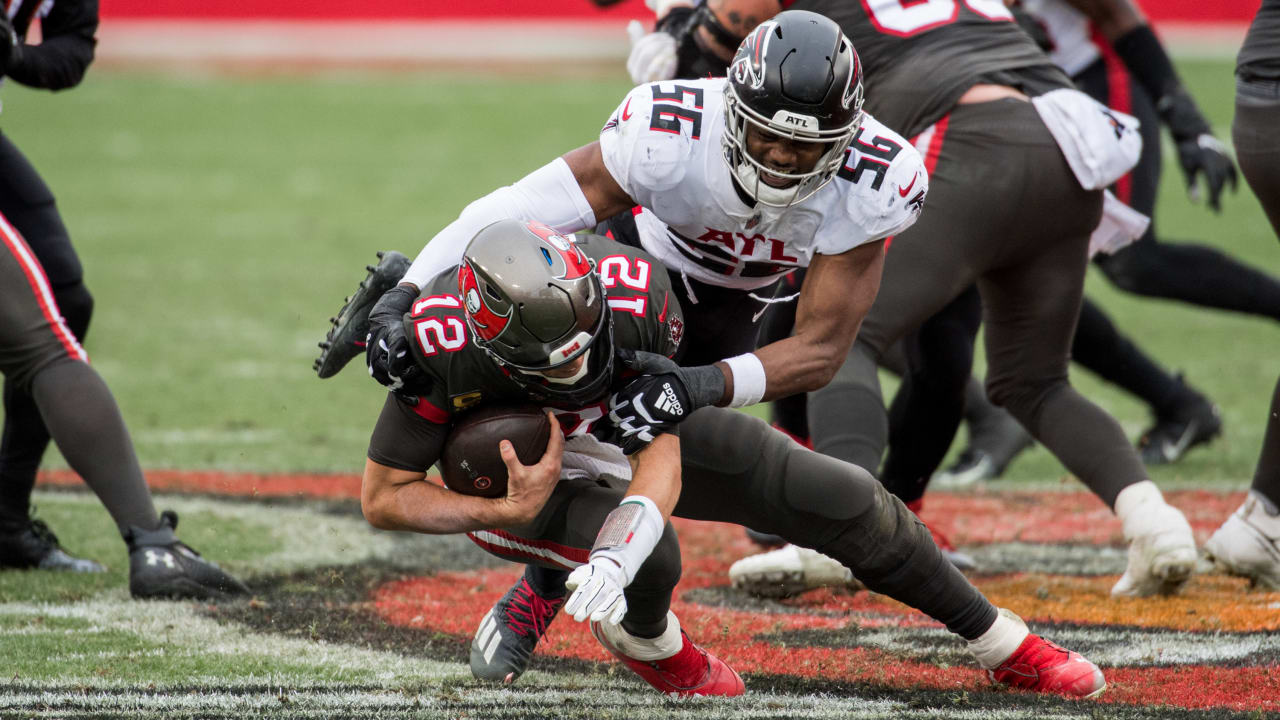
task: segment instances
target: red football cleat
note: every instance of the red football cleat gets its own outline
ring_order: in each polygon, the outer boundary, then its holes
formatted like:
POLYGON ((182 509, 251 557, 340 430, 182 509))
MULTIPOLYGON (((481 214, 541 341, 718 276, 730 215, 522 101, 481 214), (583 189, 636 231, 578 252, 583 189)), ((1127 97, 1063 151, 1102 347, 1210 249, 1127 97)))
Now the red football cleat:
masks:
POLYGON ((679 696, 736 696, 745 693, 745 686, 740 676, 723 661, 694 644, 685 633, 681 631, 683 646, 674 656, 656 661, 640 661, 627 656, 609 642, 599 627, 600 623, 592 622, 591 627, 593 634, 603 647, 653 687, 665 694, 679 696))
POLYGON ((1034 634, 1029 634, 1011 656, 993 670, 987 670, 991 681, 1015 687, 1040 692, 1087 698, 1095 697, 1103 692, 1106 686, 1105 680, 1099 668, 1079 654, 1065 649, 1034 634))

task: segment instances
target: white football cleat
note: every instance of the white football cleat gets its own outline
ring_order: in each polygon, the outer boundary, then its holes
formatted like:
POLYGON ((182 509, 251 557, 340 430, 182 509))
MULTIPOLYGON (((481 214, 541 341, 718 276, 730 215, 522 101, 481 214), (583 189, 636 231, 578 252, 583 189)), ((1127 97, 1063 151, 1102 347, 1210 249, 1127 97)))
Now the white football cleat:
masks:
POLYGON ((838 587, 853 590, 862 589, 863 585, 853 577, 850 570, 837 561, 814 550, 788 544, 778 549, 742 558, 731 566, 729 573, 733 586, 759 597, 782 598, 797 595, 810 590, 826 587, 838 587))
POLYGON ((1161 500, 1145 503, 1133 511, 1124 521, 1124 537, 1129 541, 1128 564, 1124 573, 1110 591, 1113 596, 1144 597, 1157 594, 1168 595, 1175 594, 1190 577, 1195 569, 1197 554, 1194 538, 1189 524, 1181 511, 1161 500))
POLYGON ((1256 585, 1271 590, 1280 590, 1280 515, 1268 515, 1264 501, 1252 490, 1242 505, 1224 521, 1206 543, 1205 550, 1215 565, 1229 574, 1247 577, 1256 585))

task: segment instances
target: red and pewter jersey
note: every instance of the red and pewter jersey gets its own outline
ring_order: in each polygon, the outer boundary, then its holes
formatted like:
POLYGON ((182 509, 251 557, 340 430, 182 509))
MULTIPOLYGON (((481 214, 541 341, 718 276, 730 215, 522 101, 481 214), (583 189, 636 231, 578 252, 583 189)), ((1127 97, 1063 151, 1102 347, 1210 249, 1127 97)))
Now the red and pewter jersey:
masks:
POLYGON ((1043 26, 1052 44, 1049 54, 1051 60, 1073 78, 1101 57, 1101 52, 1094 40, 1093 27, 1088 17, 1064 0, 1023 0, 1023 8, 1043 26))
POLYGON ((1280 79, 1280 0, 1263 0, 1259 10, 1251 24, 1242 47, 1237 57, 1237 74, 1247 78, 1280 79))
MULTIPOLYGON (((607 395, 584 408, 559 408, 537 394, 536 385, 523 385, 511 379, 510 370, 500 367, 472 339, 465 318, 455 269, 440 274, 424 287, 403 322, 415 360, 431 379, 431 391, 419 399, 414 412, 430 421, 442 424, 452 423, 453 415, 481 404, 509 404, 533 402, 547 405, 557 413, 567 438, 586 433, 606 411, 607 395)), ((659 262, 643 251, 599 236, 577 236, 574 243, 595 262, 612 316, 615 348, 673 355, 683 335, 684 327, 680 305, 670 289, 669 277, 659 262)), ((620 370, 615 366, 615 386, 620 370)))
POLYGON ((803 9, 822 14, 836 21, 853 44, 863 64, 867 111, 908 137, 915 136, 949 112, 964 92, 975 84, 990 83, 1014 86, 1033 96, 1061 87, 1072 87, 1069 80, 1015 23, 1003 0, 919 0, 908 3, 897 0, 796 0, 783 3, 785 9, 803 9))
POLYGON ((642 245, 667 267, 709 284, 747 290, 764 287, 797 268, 807 266, 816 253, 837 254, 902 231, 916 221, 929 183, 920 155, 900 135, 867 115, 836 178, 810 197, 786 209, 753 204, 735 186, 723 152, 725 78, 657 82, 635 87, 612 115, 599 136, 604 163, 615 180, 642 209, 635 217, 642 245))

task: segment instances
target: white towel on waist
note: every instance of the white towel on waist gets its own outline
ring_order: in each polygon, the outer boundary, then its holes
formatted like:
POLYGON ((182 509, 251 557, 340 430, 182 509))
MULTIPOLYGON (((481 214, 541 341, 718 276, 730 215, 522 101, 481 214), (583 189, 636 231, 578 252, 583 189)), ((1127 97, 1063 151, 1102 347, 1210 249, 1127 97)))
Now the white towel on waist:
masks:
POLYGON ((1060 148, 1082 187, 1089 190, 1106 188, 1136 166, 1142 147, 1142 140, 1138 131, 1139 121, 1134 117, 1108 108, 1087 95, 1075 89, 1062 88, 1034 98, 1032 102, 1060 148))

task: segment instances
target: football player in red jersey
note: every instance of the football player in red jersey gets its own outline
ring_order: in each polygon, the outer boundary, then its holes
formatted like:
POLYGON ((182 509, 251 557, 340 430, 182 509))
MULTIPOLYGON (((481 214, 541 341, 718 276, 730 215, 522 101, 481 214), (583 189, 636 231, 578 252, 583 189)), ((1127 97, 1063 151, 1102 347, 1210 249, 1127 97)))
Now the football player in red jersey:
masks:
MULTIPOLYGON (((681 695, 737 695, 745 690, 736 672, 691 641, 670 611, 671 594, 680 577, 680 554, 669 516, 750 524, 836 556, 872 589, 917 607, 969 641, 969 647, 998 682, 1073 696, 1095 695, 1106 685, 1093 664, 1028 632, 1020 618, 994 607, 943 559, 926 530, 861 468, 808 451, 755 417, 723 408, 693 409, 702 371, 668 362, 686 326, 681 306, 656 257, 597 235, 571 239, 537 223, 506 219, 483 228, 466 247, 460 267, 439 274, 418 293, 401 284, 382 295, 371 314, 396 313, 397 295, 413 292, 412 304, 398 318, 411 339, 406 350, 420 374, 414 379, 419 395, 391 391, 372 435, 362 490, 362 508, 369 522, 380 528, 430 533, 465 533, 486 551, 527 566, 525 574, 482 620, 471 647, 471 668, 478 678, 511 684, 523 673, 542 635, 561 609, 590 625, 602 645, 658 690, 681 695), (471 408, 532 400, 552 409, 558 424, 542 460, 523 467, 507 443, 500 448, 510 472, 508 494, 492 499, 462 495, 424 481, 425 470, 439 458, 454 418, 471 408), (603 421, 608 413, 627 417, 638 406, 663 407, 645 394, 655 391, 669 402, 665 412, 692 415, 679 424, 629 426, 644 438, 628 460, 620 448, 628 442, 603 421), (659 383, 623 372, 630 367, 658 373, 659 383)), ((383 288, 361 285, 372 296, 383 288)))

